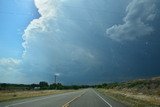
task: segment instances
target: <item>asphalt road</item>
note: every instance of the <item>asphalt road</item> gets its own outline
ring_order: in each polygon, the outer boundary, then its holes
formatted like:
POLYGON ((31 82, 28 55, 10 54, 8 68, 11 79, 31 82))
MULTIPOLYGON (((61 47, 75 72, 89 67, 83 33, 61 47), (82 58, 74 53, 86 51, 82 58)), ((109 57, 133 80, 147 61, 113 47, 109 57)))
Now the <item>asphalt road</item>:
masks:
POLYGON ((75 101, 71 102, 69 107, 126 107, 126 106, 118 102, 113 100, 108 97, 101 94, 92 89, 88 89, 87 91, 86 89, 86 93, 77 99, 75 101))
POLYGON ((0 103, 0 107, 126 107, 126 106, 120 103, 113 100, 108 97, 101 94, 92 89, 86 89, 84 90, 73 92, 66 93, 57 95, 53 95, 42 97, 31 98, 23 100, 14 101, 10 102, 6 102, 0 103))

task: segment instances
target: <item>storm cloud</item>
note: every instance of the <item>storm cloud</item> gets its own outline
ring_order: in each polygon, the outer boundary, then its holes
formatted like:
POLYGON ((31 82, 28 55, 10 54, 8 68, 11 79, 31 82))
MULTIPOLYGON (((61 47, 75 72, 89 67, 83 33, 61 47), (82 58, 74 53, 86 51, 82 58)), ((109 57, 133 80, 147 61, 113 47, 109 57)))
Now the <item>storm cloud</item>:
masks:
MULTIPOLYGON (((88 69, 88 67, 92 65, 96 59, 95 57, 90 50, 77 44, 77 45, 71 42, 73 41, 77 41, 78 40, 73 40, 72 36, 65 34, 65 30, 60 27, 64 26, 65 27, 71 24, 71 28, 73 25, 76 29, 78 26, 73 22, 62 22, 66 24, 66 25, 61 24, 61 22, 59 22, 59 18, 62 16, 58 16, 59 6, 65 1, 47 0, 40 2, 39 0, 35 0, 36 7, 37 7, 39 12, 42 16, 38 19, 33 20, 27 28, 23 36, 24 41, 23 46, 24 46, 23 59, 24 65, 30 66, 32 68, 31 71, 28 71, 28 76, 32 75, 31 79, 32 78, 39 80, 40 79, 53 79, 53 77, 55 73, 59 73, 62 77, 63 75, 68 76, 66 75, 71 76, 71 75, 73 71, 79 73, 79 69, 84 70, 88 69), (77 63, 76 65, 71 67, 73 63, 77 63)), ((73 29, 68 29, 71 30, 73 29)))
POLYGON ((30 83, 42 81, 46 81, 53 84, 55 74, 58 74, 58 82, 66 84, 93 84, 105 82, 119 81, 123 81, 140 77, 147 77, 155 75, 158 75, 157 69, 160 69, 158 60, 160 60, 159 54, 160 54, 159 49, 160 45, 151 40, 159 40, 158 34, 152 34, 158 31, 158 20, 157 13, 158 9, 157 0, 35 0, 35 4, 38 10, 40 17, 31 21, 25 30, 23 36, 23 42, 22 44, 24 49, 21 59, 5 58, 0 60, 0 70, 1 76, 0 81, 30 83), (132 41, 140 38, 141 41, 132 41))
POLYGON ((117 41, 128 40, 134 40, 134 39, 149 35, 154 31, 153 27, 149 24, 151 20, 152 21, 153 21, 156 15, 156 4, 155 6, 156 0, 134 0, 127 6, 126 11, 126 15, 123 20, 124 20, 124 24, 116 25, 111 26, 113 27, 108 28, 106 32, 108 37, 112 39, 117 41))

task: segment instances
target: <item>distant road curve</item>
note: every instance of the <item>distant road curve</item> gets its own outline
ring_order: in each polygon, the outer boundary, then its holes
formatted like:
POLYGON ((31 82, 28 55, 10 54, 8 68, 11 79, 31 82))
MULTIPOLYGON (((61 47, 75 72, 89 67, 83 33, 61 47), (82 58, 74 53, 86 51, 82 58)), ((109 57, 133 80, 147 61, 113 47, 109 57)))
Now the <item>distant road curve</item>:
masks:
POLYGON ((92 89, 85 89, 83 90, 82 90, 74 92, 70 92, 62 94, 46 96, 40 97, 30 98, 22 100, 13 101, 0 103, 0 107, 126 107, 126 106, 109 98, 106 96, 102 95, 94 90, 92 89))

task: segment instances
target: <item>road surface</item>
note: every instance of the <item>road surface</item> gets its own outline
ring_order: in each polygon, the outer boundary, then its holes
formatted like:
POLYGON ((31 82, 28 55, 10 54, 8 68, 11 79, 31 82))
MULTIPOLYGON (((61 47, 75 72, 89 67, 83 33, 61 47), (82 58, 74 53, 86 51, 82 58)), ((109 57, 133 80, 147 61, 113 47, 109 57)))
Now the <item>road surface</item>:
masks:
POLYGON ((23 100, 8 102, 6 102, 0 103, 0 107, 126 107, 126 106, 109 98, 109 97, 103 95, 92 89, 84 89, 86 90, 75 91, 77 92, 72 92, 56 95, 45 96, 41 97, 31 98, 23 100))

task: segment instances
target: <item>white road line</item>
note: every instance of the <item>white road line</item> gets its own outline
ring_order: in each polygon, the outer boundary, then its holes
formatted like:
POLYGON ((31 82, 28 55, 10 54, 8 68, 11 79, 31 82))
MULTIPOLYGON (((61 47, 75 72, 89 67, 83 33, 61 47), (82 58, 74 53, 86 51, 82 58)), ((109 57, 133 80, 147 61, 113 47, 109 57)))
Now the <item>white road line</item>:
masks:
POLYGON ((76 97, 75 97, 71 100, 64 104, 62 107, 69 107, 70 103, 71 103, 77 99, 79 98, 87 92, 85 90, 83 93, 76 97))
MULTIPOLYGON (((4 107, 8 107, 17 105, 21 105, 22 104, 34 102, 47 99, 49 98, 53 98, 59 96, 60 96, 63 94, 57 94, 59 95, 53 95, 48 97, 36 99, 34 100, 26 101, 18 103, 11 104, 4 107)), ((76 93, 74 92, 69 92, 72 93, 76 93)), ((64 93, 63 96, 64 94, 68 94, 68 93, 64 93)))
POLYGON ((113 106, 108 102, 96 92, 93 90, 94 93, 100 98, 108 105, 111 107, 113 106))

